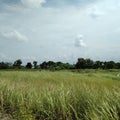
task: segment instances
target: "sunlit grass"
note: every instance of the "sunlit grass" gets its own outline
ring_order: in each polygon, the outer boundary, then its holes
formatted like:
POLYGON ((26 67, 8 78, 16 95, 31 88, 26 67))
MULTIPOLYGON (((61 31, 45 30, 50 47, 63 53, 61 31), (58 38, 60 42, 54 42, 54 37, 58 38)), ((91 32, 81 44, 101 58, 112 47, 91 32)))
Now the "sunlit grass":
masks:
POLYGON ((119 70, 111 70, 107 71, 99 70, 80 70, 78 71, 57 71, 53 72, 47 71, 0 71, 0 109, 13 116, 13 118, 20 120, 45 120, 43 119, 50 120, 120 120, 120 77, 117 76, 120 72, 119 70))

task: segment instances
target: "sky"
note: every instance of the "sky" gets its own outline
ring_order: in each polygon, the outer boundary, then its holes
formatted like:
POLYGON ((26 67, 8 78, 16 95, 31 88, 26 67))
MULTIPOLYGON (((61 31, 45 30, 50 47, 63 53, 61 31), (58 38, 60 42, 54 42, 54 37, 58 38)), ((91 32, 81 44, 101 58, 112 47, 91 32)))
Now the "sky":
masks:
POLYGON ((31 62, 35 60, 39 62, 52 60, 55 61, 59 61, 73 63, 77 61, 77 59, 82 57, 86 58, 90 58, 94 60, 110 61, 111 60, 116 61, 120 61, 120 0, 0 0, 0 61, 5 61, 12 62, 18 59, 22 59, 25 63, 26 61, 31 62))

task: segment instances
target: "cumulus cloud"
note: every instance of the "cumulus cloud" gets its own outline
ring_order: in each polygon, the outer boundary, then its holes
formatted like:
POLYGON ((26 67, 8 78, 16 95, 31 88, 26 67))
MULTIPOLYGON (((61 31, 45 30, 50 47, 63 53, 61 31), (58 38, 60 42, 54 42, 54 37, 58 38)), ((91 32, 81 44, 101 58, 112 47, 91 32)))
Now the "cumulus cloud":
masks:
POLYGON ((16 30, 9 32, 1 32, 0 35, 1 37, 7 40, 12 40, 20 42, 27 42, 28 40, 28 38, 27 37, 16 30))
POLYGON ((83 36, 84 35, 78 35, 75 40, 75 47, 87 47, 86 43, 84 43, 83 36))
POLYGON ((46 2, 46 0, 21 0, 22 4, 27 7, 32 8, 38 7, 37 8, 42 5, 42 4, 46 2))

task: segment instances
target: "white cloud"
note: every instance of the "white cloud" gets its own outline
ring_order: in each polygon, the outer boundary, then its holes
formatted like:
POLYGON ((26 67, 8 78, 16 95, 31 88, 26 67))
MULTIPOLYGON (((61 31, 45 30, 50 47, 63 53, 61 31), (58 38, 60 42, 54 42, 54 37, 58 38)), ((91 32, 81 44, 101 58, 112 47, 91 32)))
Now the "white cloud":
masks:
POLYGON ((0 34, 2 37, 3 38, 7 40, 12 40, 20 42, 27 42, 28 40, 28 38, 27 37, 16 30, 9 32, 1 32, 1 34, 0 34))
POLYGON ((105 16, 110 15, 114 16, 113 12, 114 13, 115 11, 115 14, 120 12, 118 12, 120 9, 120 0, 102 0, 102 3, 101 1, 96 3, 89 6, 87 10, 88 14, 92 17, 91 18, 95 19, 101 17, 102 16, 107 17, 105 16))
POLYGON ((7 13, 7 14, 20 12, 20 13, 24 12, 28 12, 28 11, 33 9, 34 8, 40 8, 38 7, 42 6, 42 4, 46 3, 46 0, 18 0, 18 2, 12 3, 12 1, 10 5, 10 3, 4 3, 4 1, 1 5, 0 3, 0 13, 7 13))
POLYGON ((105 14, 105 10, 104 12, 97 6, 93 6, 95 5, 92 6, 89 8, 87 10, 91 18, 95 19, 101 17, 99 16, 103 16, 105 14))
POLYGON ((36 60, 36 57, 32 56, 21 56, 21 59, 29 61, 28 60, 30 61, 33 60, 36 60))
MULTIPOLYGON (((114 54, 119 61, 119 57, 118 54, 111 53, 111 55, 103 51, 106 49, 111 49, 110 46, 119 46, 120 42, 119 38, 120 36, 120 28, 119 30, 120 22, 120 9, 117 5, 113 0, 104 0, 90 4, 85 7, 66 6, 60 7, 53 7, 48 5, 41 7, 38 6, 46 4, 37 4, 33 7, 38 7, 40 8, 31 9, 31 5, 24 4, 20 0, 16 0, 20 3, 14 4, 6 4, 9 6, 3 6, 4 10, 2 10, 4 14, 0 15, 0 30, 5 32, 6 34, 3 37, 3 32, 2 33, 2 38, 0 34, 0 51, 5 53, 13 58, 18 58, 23 55, 29 58, 22 57, 25 59, 32 59, 29 56, 34 56, 34 54, 37 59, 41 58, 44 62, 44 60, 55 59, 60 60, 57 56, 61 55, 60 59, 66 59, 69 52, 75 56, 73 57, 67 57, 76 60, 76 58, 81 56, 97 58, 98 59, 108 58, 109 56, 114 58, 114 54), (15 41, 16 37, 20 35, 12 35, 17 33, 13 31, 10 31, 14 29, 18 30, 19 27, 20 32, 16 31, 22 36, 29 35, 30 40, 29 44, 21 43, 15 41), (78 31, 86 37, 78 37, 74 36, 78 31), (6 35, 12 37, 6 37, 6 35), (42 45, 44 47, 38 47, 42 45), (4 9, 6 7, 7 10, 4 9), (88 46, 87 48, 86 50, 86 46, 88 46), (101 48, 100 50, 97 48, 101 48), (47 56, 46 58, 43 56, 47 56), (27 33, 24 35, 22 34, 27 33), (9 15, 3 15, 8 14, 9 15), (21 12, 18 11, 23 11, 21 12)), ((119 53, 120 50, 119 47, 115 49, 119 53)), ((20 39, 16 41, 21 41, 20 39)), ((51 1, 47 0, 45 1, 51 1)), ((50 2, 47 3, 50 4, 50 2)))
POLYGON ((75 47, 87 47, 86 43, 84 43, 83 39, 83 35, 78 35, 75 40, 75 47))
POLYGON ((0 53, 0 59, 5 59, 6 57, 7 56, 3 53, 0 53))
POLYGON ((92 10, 90 14, 91 17, 94 18, 98 18, 101 14, 95 10, 92 10))
POLYGON ((46 0, 21 0, 22 4, 27 7, 32 8, 36 8, 37 6, 37 8, 42 5, 42 4, 46 2, 46 0))

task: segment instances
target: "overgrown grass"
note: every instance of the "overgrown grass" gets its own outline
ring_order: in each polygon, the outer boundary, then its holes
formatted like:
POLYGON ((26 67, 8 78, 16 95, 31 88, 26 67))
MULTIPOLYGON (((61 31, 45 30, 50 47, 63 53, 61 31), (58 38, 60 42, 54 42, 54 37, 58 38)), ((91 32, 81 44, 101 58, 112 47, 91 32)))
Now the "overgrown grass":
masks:
POLYGON ((111 70, 107 71, 99 70, 80 70, 78 71, 58 71, 54 72, 46 71, 0 71, 0 110, 12 115, 13 119, 22 120, 120 120, 120 78, 118 75, 120 72, 119 70, 111 70))

